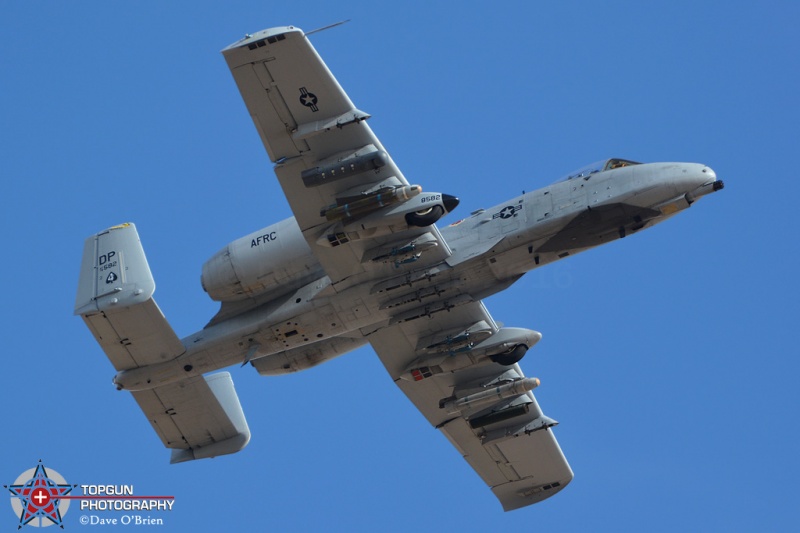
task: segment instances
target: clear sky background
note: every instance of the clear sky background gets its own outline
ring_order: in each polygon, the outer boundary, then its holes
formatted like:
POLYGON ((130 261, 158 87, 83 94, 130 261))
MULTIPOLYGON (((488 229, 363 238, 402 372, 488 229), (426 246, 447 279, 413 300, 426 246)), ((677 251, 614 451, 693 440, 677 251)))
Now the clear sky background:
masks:
MULTIPOLYGON (((796 2, 432 2, 58 2, 9 0, 0 3, 0 275, 3 282, 1 484, 9 484, 40 459, 72 483, 132 484, 138 494, 171 494, 177 499, 160 530, 365 531, 545 531, 796 530, 800 519, 798 292, 798 148, 800 144, 800 8, 796 2), (291 215, 255 129, 219 50, 250 32, 284 24, 313 29, 347 18, 351 23, 312 36, 313 43, 357 106, 374 116, 369 122, 411 183, 460 196, 462 204, 444 223, 550 183, 573 169, 605 157, 706 163, 727 186, 661 226, 531 273, 486 304, 498 322, 543 331, 544 338, 521 363, 525 373, 543 380, 535 394, 547 414, 561 422, 555 433, 576 475, 570 487, 548 501, 508 514, 443 436, 430 426, 394 385, 369 347, 297 375, 263 379, 251 367, 230 368, 253 435, 248 448, 233 456, 175 465, 129 394, 113 390, 113 368, 80 319, 72 313, 84 238, 121 221, 136 222, 158 287, 155 298, 180 337, 200 329, 217 309, 198 283, 202 263, 228 242, 291 215)), ((0 499, 0 530, 17 527, 11 506, 0 499)), ((65 531, 82 531, 76 506, 65 517, 65 531)))

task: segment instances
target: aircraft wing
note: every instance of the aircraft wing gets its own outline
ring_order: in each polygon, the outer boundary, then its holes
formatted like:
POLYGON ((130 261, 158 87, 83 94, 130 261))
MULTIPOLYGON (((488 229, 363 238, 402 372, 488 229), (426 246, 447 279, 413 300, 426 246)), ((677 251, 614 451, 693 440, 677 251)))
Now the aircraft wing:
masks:
POLYGON ((467 328, 479 323, 495 334, 499 329, 480 301, 459 292, 457 280, 442 276, 444 283, 435 287, 436 293, 413 292, 388 301, 383 299, 420 279, 447 270, 444 260, 452 253, 434 224, 415 227, 397 213, 425 212, 425 201, 443 201, 444 194, 423 193, 399 203, 355 213, 382 191, 406 191, 410 185, 366 122, 370 115, 356 108, 300 29, 282 26, 250 35, 222 51, 264 145, 302 233, 336 290, 371 281, 368 307, 384 309, 426 301, 431 303, 396 314, 381 330, 363 332, 398 385, 430 422, 441 430, 495 493, 506 510, 532 504, 560 491, 573 477, 549 426, 556 422, 544 417, 531 392, 525 392, 474 408, 464 408, 455 413, 439 406, 441 401, 453 396, 490 391, 492 387, 515 387, 524 377, 518 365, 504 366, 487 361, 415 383, 400 378, 419 354, 419 342, 438 333, 467 328), (328 215, 352 209, 354 214, 341 219, 328 215), (404 255, 409 246, 425 253, 404 255))
MULTIPOLYGON (((556 422, 544 416, 533 394, 528 392, 484 403, 478 401, 453 413, 453 399, 495 390, 501 385, 525 378, 519 365, 504 366, 490 361, 460 370, 436 374, 425 378, 415 371, 416 377, 409 380, 408 373, 415 365, 421 347, 445 332, 464 330, 476 323, 486 323, 493 331, 498 329, 482 302, 471 302, 446 311, 395 324, 368 335, 368 339, 394 381, 433 426, 441 431, 496 495, 506 511, 537 503, 559 492, 572 480, 573 473, 560 448, 551 428, 556 422)), ((455 354, 450 357, 465 357, 465 354, 455 354)))
POLYGON ((368 205, 358 214, 338 219, 323 213, 330 205, 346 212, 359 199, 362 203, 383 202, 383 198, 376 198, 380 191, 409 192, 409 184, 366 122, 370 115, 356 108, 317 53, 302 30, 292 27, 281 27, 258 32, 228 47, 222 51, 262 141, 275 167, 276 174, 304 236, 336 288, 338 283, 349 277, 348 286, 358 282, 398 274, 398 261, 375 261, 376 256, 391 259, 393 253, 409 244, 428 250, 414 261, 416 267, 440 262, 451 253, 435 226, 408 228, 401 214, 415 205, 419 211, 426 208, 425 201, 435 199, 437 193, 424 193, 372 214, 368 205))

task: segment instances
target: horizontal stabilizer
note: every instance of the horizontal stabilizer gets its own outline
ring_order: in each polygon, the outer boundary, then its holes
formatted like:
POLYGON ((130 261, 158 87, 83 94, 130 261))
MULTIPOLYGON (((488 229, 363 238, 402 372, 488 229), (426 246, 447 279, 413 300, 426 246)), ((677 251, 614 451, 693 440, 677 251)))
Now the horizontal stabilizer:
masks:
POLYGON ((223 372, 204 376, 199 376, 150 390, 131 392, 164 445, 172 450, 170 463, 175 463, 235 453, 244 448, 250 440, 250 432, 229 372, 223 372))

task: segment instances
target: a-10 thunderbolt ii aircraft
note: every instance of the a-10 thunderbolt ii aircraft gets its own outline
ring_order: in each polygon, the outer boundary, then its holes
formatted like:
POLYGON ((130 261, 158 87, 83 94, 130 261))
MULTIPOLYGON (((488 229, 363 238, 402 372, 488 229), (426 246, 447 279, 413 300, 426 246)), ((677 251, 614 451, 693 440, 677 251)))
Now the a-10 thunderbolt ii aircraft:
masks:
POLYGON ((205 374, 228 366, 249 363, 262 375, 272 376, 306 369, 369 343, 399 387, 434 427, 442 432, 508 510, 536 503, 562 490, 574 477, 551 429, 557 423, 543 413, 531 391, 540 381, 525 377, 517 362, 542 338, 539 332, 518 327, 500 327, 481 300, 508 287, 530 270, 658 224, 724 185, 707 165, 688 163, 639 163, 613 158, 585 168, 547 187, 514 198, 440 229, 434 223, 460 203, 453 195, 428 191, 408 181, 366 122, 371 115, 355 107, 300 29, 291 26, 269 29, 245 37, 222 51, 295 216, 229 243, 202 267, 202 287, 222 308, 202 330, 180 340, 153 300, 154 283, 134 224, 117 225, 86 240, 75 307, 119 373, 112 379, 117 388, 131 392, 176 463, 238 452, 249 442, 250 433, 229 373, 205 374))

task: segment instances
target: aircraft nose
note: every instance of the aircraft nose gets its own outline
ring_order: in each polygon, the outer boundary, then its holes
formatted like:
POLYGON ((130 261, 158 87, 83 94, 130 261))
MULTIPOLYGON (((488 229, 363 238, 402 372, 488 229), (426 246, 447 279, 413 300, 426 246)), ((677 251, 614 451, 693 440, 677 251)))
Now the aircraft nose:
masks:
POLYGON ((709 166, 703 166, 700 172, 694 178, 694 188, 686 193, 686 199, 690 204, 700 197, 722 189, 724 187, 724 183, 722 180, 718 180, 715 172, 709 166))
POLYGON ((445 208, 448 213, 452 212, 460 203, 460 199, 452 195, 446 194, 442 194, 442 200, 445 208))
POLYGON ((699 164, 690 163, 688 164, 682 164, 679 166, 681 174, 674 178, 674 183, 677 188, 679 193, 685 193, 693 191, 698 188, 709 185, 717 180, 716 173, 710 167, 699 164))

